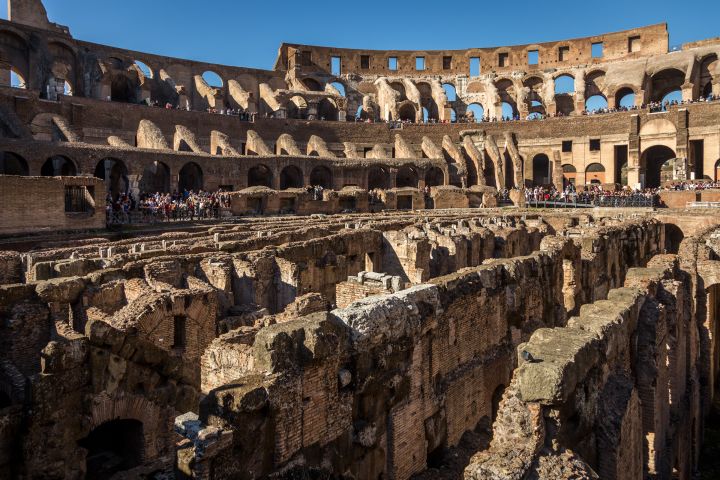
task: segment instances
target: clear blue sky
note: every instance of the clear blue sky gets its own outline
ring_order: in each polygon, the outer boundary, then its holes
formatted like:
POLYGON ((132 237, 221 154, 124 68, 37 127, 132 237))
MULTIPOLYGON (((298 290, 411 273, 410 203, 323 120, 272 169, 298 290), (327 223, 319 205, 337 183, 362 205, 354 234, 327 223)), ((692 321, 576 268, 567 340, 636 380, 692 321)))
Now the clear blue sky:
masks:
MULTIPOLYGON (((671 45, 720 35, 720 0, 669 1, 663 0, 611 0, 590 2, 581 0, 513 1, 468 0, 457 2, 418 0, 412 1, 367 0, 360 2, 316 0, 308 2, 268 0, 215 0, 209 1, 173 0, 44 0, 50 20, 68 26, 75 38, 135 50, 214 63, 271 69, 281 42, 373 49, 457 49, 531 43, 587 36, 661 22, 668 22, 671 45)), ((5 19, 8 11, 2 8, 2 15, 5 19)))

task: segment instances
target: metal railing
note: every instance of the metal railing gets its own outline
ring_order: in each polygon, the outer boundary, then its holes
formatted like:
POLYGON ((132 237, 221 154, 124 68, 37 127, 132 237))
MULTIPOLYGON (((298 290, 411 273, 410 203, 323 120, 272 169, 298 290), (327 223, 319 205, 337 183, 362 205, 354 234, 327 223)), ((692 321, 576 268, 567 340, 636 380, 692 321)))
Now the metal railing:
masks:
POLYGON ((527 206, 533 208, 593 208, 597 207, 614 208, 651 208, 659 206, 659 197, 656 195, 649 196, 643 195, 633 195, 631 196, 603 196, 587 197, 579 196, 574 198, 539 200, 531 199, 526 202, 527 206))
POLYGON ((197 211, 188 209, 176 209, 166 214, 166 212, 158 209, 140 208, 129 212, 119 211, 106 211, 107 225, 135 225, 178 222, 213 220, 232 217, 230 208, 217 207, 215 208, 208 208, 197 211))

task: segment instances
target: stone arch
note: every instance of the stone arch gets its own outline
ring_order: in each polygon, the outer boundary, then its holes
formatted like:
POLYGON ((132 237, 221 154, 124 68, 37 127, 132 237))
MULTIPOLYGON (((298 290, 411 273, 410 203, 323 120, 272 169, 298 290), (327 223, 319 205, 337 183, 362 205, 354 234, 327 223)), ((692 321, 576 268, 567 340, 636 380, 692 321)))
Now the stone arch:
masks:
POLYGON ((414 105, 409 102, 405 102, 398 110, 398 119, 402 121, 407 121, 416 122, 416 109, 414 105))
POLYGON ((443 89, 444 89, 449 102, 453 102, 457 100, 457 91, 455 85, 451 83, 447 82, 446 82, 442 84, 443 89))
POLYGON ((557 97, 557 95, 571 95, 575 93, 575 80, 574 76, 568 73, 562 73, 555 76, 554 79, 554 93, 557 97))
POLYGON ((718 53, 712 53, 702 58, 699 63, 699 94, 706 98, 712 93, 712 82, 720 79, 715 72, 720 72, 718 56, 718 53))
POLYGON ((483 106, 480 102, 473 102, 467 106, 466 111, 466 118, 469 119, 471 118, 469 113, 472 113, 472 118, 474 122, 480 122, 485 118, 486 114, 485 108, 483 106))
POLYGON ((666 68, 655 73, 650 79, 651 87, 650 101, 656 102, 660 102, 669 94, 676 91, 681 91, 682 86, 685 82, 685 73, 679 69, 673 68, 666 68))
POLYGON ((27 41, 20 35, 5 27, 0 34, 0 78, 4 84, 11 86, 11 78, 13 73, 21 79, 24 85, 22 88, 27 88, 29 79, 29 50, 27 41))
POLYGON ((117 473, 129 470, 141 465, 145 458, 145 436, 143 422, 135 419, 113 419, 96 426, 86 437, 78 441, 78 445, 87 450, 86 463, 86 473, 85 478, 89 480, 108 478, 117 473))
POLYGON ((399 97, 397 98, 397 102, 402 102, 406 100, 407 100, 406 90, 404 84, 400 81, 391 81, 393 82, 389 82, 389 86, 393 89, 399 93, 399 97))
POLYGON ((48 49, 53 59, 50 71, 50 75, 47 81, 47 88, 41 94, 45 95, 52 99, 56 99, 58 95, 72 95, 73 89, 77 82, 76 71, 76 54, 73 48, 64 42, 58 40, 54 40, 48 43, 48 49))
POLYGON ((292 188, 302 188, 304 185, 303 178, 303 174, 300 168, 293 165, 289 165, 282 169, 280 173, 280 190, 284 190, 292 188))
POLYGON ((338 107, 335 101, 328 98, 324 98, 319 101, 318 106, 318 115, 319 119, 323 120, 337 121, 339 117, 338 107))
POLYGON ((224 87, 224 80, 221 75, 212 70, 208 70, 202 73, 202 78, 208 86, 212 88, 216 88, 220 89, 224 87))
POLYGON ((571 164, 562 164, 563 176, 563 180, 564 186, 570 184, 575 185, 576 181, 577 171, 575 166, 571 164))
POLYGON ((445 184, 445 177, 444 173, 441 168, 436 167, 432 167, 427 170, 425 177, 425 185, 429 187, 441 186, 445 184))
POLYGON ((118 159, 109 157, 99 161, 95 170, 94 176, 105 181, 107 193, 114 199, 127 193, 129 189, 128 170, 124 162, 118 159))
POLYGON ((77 168, 74 162, 65 156, 56 155, 47 159, 41 168, 41 176, 77 176, 77 168))
POLYGON ((291 97, 286 104, 287 117, 290 118, 301 119, 307 117, 308 110, 308 106, 307 102, 305 98, 299 95, 294 95, 296 96, 291 97))
POLYGON ((311 78, 306 78, 302 80, 303 85, 310 91, 319 91, 317 92, 323 91, 323 89, 322 85, 318 80, 311 78))
POLYGON ((324 166, 317 166, 312 169, 310 176, 310 180, 309 184, 312 186, 320 186, 326 189, 332 189, 332 172, 328 167, 324 166))
POLYGON ((418 188, 419 182, 419 178, 416 169, 410 166, 402 166, 397 170, 396 181, 396 187, 398 188, 409 187, 418 188))
POLYGON ((29 176, 29 169, 27 161, 22 157, 14 152, 0 152, 0 174, 6 175, 29 176))
POLYGON ((346 97, 347 95, 347 89, 344 83, 336 79, 328 84, 333 87, 340 95, 342 97, 346 97))
POLYGON ((661 186, 664 182, 672 180, 674 162, 671 161, 676 158, 675 152, 670 148, 664 145, 656 145, 646 149, 641 155, 641 171, 644 172, 645 178, 643 186, 647 188, 655 188, 661 186))
POLYGON ((151 193, 155 192, 160 193, 169 193, 171 180, 170 168, 165 163, 158 161, 154 161, 145 168, 140 181, 139 188, 141 193, 151 193))
POLYGON ((507 104, 512 113, 512 117, 518 116, 518 108, 517 101, 514 95, 514 84, 512 80, 507 78, 501 78, 495 82, 495 84, 501 105, 503 103, 507 104))
POLYGON ((420 101, 423 112, 423 121, 439 120, 440 116, 439 117, 440 110, 439 106, 435 100, 432 93, 432 87, 429 82, 421 81, 416 83, 416 86, 420 95, 420 101))
POLYGON ((665 243, 664 245, 665 253, 672 254, 678 254, 679 252, 680 246, 685 237, 683 232, 681 228, 674 224, 670 223, 664 223, 665 237, 665 243))
POLYGON ((151 67, 144 62, 136 59, 134 63, 135 68, 141 73, 144 78, 149 79, 154 78, 154 72, 151 67))
POLYGON ((586 184, 601 184, 605 183, 605 167, 600 163, 592 163, 587 165, 585 169, 586 175, 586 184))
POLYGON ((617 89, 614 96, 615 98, 615 108, 622 108, 620 107, 630 108, 635 105, 635 99, 636 93, 634 88, 629 86, 624 86, 617 89))
POLYGON ((385 190, 391 188, 389 172, 383 167, 379 166, 372 166, 368 171, 367 176, 367 180, 368 190, 372 190, 377 189, 385 190))
POLYGON ((133 103, 137 103, 138 99, 139 79, 138 74, 135 70, 133 75, 128 72, 122 72, 113 74, 111 80, 111 100, 116 102, 133 103))
POLYGON ((191 190, 196 192, 203 189, 203 172, 200 166, 194 162, 187 162, 181 169, 178 176, 178 191, 181 192, 185 190, 191 191, 191 190))
POLYGON ((609 108, 608 102, 606 97, 602 94, 593 94, 595 95, 588 96, 585 101, 585 110, 589 112, 596 111, 609 108))
POLYGON ((575 110, 575 77, 567 73, 563 73, 554 77, 554 98, 556 106, 556 113, 562 115, 571 115, 575 110))
POLYGON ((542 186, 552 184, 552 173, 551 168, 552 166, 549 158, 545 153, 541 153, 534 156, 532 162, 532 170, 533 174, 532 178, 533 186, 542 186))
POLYGON ((585 76, 585 97, 586 99, 596 95, 601 95, 605 98, 605 77, 606 73, 602 70, 595 70, 588 72, 585 76))
POLYGON ((248 187, 257 186, 264 186, 272 189, 272 184, 273 176, 272 172, 265 164, 259 164, 252 167, 248 170, 248 187))

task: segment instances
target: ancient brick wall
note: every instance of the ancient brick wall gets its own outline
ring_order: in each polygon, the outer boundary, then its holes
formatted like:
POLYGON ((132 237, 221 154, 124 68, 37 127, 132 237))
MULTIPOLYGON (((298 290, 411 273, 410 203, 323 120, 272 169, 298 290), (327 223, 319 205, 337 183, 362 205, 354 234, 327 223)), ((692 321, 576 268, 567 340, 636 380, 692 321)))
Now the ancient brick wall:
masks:
MULTIPOLYGON (((218 445, 216 453, 201 460, 192 451, 207 448, 200 439, 189 440, 183 454, 183 470, 202 476, 212 471, 219 478, 240 467, 235 463, 239 457, 259 467, 258 476, 292 465, 301 455, 304 459, 303 470, 327 470, 322 459, 331 461, 333 472, 373 477, 383 473, 394 478, 407 478, 426 469, 428 456, 436 449, 456 445, 463 434, 493 417, 493 398, 508 385, 515 363, 515 349, 539 328, 564 325, 569 312, 579 305, 565 303, 569 292, 584 290, 588 299, 602 296, 605 286, 574 284, 588 267, 598 276, 623 278, 628 268, 657 252, 663 226, 653 221, 602 228, 587 245, 558 237, 545 237, 539 251, 524 257, 494 260, 392 295, 362 300, 344 309, 282 323, 259 331, 252 347, 252 360, 247 347, 231 347, 237 352, 231 360, 242 377, 234 387, 211 391, 201 407, 201 423, 221 427, 223 436, 232 434, 232 444, 218 445), (238 428, 238 414, 254 427, 248 430, 238 428), (227 407, 226 396, 231 395, 239 407, 227 407), (255 376, 262 372, 272 375, 259 383, 255 376), (577 277, 568 277, 568 261, 577 277), (598 261, 603 246, 610 250, 598 261)), ((220 352, 223 339, 218 339, 212 349, 220 352)))
POLYGON ((607 301, 599 301, 581 308, 579 317, 570 319, 566 328, 540 329, 518 348, 519 367, 513 375, 513 387, 507 391, 500 408, 500 420, 495 425, 494 438, 490 449, 477 455, 466 470, 466 478, 515 478, 532 474, 540 478, 571 478, 581 470, 590 479, 596 473, 602 479, 639 478, 649 475, 659 478, 690 478, 699 445, 694 424, 699 420, 698 355, 684 355, 697 340, 697 330, 692 321, 692 285, 686 272, 681 271, 676 257, 668 255, 655 257, 646 268, 630 269, 624 287, 610 291, 607 301), (575 470, 562 473, 556 469, 572 460, 575 470), (519 424, 526 418, 535 426, 531 430, 519 424), (511 465, 506 452, 512 448, 515 459, 511 465), (532 360, 523 359, 522 352, 529 352, 532 360), (550 476, 553 469, 561 476, 550 476))
POLYGON ((41 231, 104 229, 106 221, 105 214, 104 185, 101 180, 94 178, 64 177, 59 178, 10 176, 0 175, 0 230, 0 234, 35 233, 41 231), (87 188, 89 211, 80 213, 66 211, 66 190, 67 186, 78 186, 87 188))

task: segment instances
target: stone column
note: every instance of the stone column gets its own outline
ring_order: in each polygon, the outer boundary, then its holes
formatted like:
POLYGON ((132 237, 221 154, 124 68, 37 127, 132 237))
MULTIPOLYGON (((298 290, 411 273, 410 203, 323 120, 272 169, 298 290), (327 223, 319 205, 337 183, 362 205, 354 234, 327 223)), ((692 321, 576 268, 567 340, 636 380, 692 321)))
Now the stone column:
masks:
POLYGON ((561 152, 558 150, 553 150, 552 155, 552 180, 553 184, 557 190, 563 190, 563 176, 562 165, 561 152))

